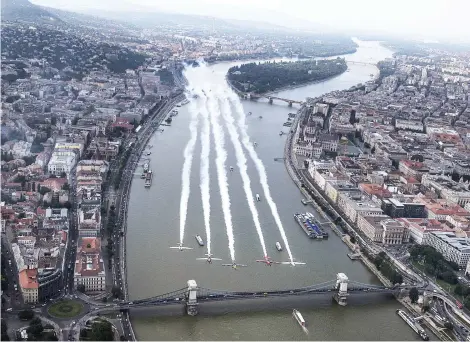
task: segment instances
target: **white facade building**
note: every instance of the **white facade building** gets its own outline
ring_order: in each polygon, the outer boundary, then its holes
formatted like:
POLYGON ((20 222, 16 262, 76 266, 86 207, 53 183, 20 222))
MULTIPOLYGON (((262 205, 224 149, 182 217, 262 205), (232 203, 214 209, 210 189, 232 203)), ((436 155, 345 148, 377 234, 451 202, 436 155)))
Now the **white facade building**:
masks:
POLYGON ((426 244, 433 247, 444 256, 445 260, 452 261, 458 264, 461 269, 467 267, 468 262, 470 259, 470 238, 461 238, 457 237, 454 233, 446 232, 432 232, 427 239, 426 244))
POLYGON ((76 163, 76 157, 73 155, 57 155, 54 153, 51 158, 48 165, 48 172, 57 176, 58 176, 63 172, 65 172, 68 176, 76 163))

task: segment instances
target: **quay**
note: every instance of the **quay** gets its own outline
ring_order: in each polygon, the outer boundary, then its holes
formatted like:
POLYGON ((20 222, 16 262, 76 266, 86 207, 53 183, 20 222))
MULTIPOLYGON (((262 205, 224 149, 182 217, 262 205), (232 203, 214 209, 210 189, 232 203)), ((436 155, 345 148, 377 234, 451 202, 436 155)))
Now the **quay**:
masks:
MULTIPOLYGON (((135 170, 148 142, 154 133, 162 123, 166 116, 174 107, 179 102, 185 99, 185 95, 181 94, 171 99, 163 101, 150 115, 142 127, 129 142, 135 142, 129 146, 131 156, 126 162, 122 177, 118 179, 118 168, 114 167, 110 179, 116 179, 119 185, 116 191, 111 187, 109 197, 115 198, 115 207, 118 208, 117 213, 117 226, 121 228, 123 238, 116 241, 116 252, 113 261, 113 283, 118 284, 122 284, 122 292, 124 300, 128 300, 126 257, 127 212, 128 208, 129 194, 135 170)), ((135 333, 130 322, 130 316, 128 311, 122 311, 122 323, 126 339, 130 341, 136 341, 135 333)), ((120 163, 119 159, 116 163, 120 163)))

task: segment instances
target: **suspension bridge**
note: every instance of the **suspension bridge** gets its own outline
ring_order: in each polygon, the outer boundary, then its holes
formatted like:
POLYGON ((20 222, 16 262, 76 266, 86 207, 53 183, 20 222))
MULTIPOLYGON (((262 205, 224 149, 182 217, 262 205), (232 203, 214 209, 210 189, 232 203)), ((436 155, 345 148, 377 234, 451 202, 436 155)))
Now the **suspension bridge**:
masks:
POLYGON ((393 287, 388 287, 377 285, 365 284, 354 281, 350 281, 344 273, 337 273, 337 279, 305 287, 289 289, 260 291, 237 291, 215 290, 198 286, 195 280, 188 280, 186 287, 164 294, 148 298, 127 302, 122 302, 112 306, 108 305, 96 309, 95 312, 128 309, 153 306, 176 305, 185 305, 188 315, 197 315, 198 311, 198 303, 232 300, 245 300, 259 298, 266 298, 281 297, 298 296, 314 294, 324 294, 330 292, 338 304, 342 306, 347 306, 347 296, 357 293, 386 293, 397 294, 401 292, 409 290, 413 285, 397 285, 393 287))

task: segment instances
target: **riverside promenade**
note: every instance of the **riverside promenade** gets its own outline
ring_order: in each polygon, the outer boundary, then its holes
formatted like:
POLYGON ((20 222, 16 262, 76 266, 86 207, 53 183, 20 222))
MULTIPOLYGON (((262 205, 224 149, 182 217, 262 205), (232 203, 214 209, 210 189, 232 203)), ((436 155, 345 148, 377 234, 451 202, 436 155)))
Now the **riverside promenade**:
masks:
MULTIPOLYGON (((127 254, 126 250, 127 222, 127 216, 129 197, 131 187, 134 173, 143 152, 149 140, 158 128, 167 115, 175 106, 179 102, 185 99, 184 93, 169 100, 157 108, 151 119, 146 122, 136 136, 136 143, 131 147, 131 156, 127 161, 122 174, 122 177, 119 181, 119 187, 115 196, 116 200, 115 206, 118 208, 117 226, 121 228, 123 235, 122 239, 117 239, 117 244, 116 248, 118 252, 114 261, 114 266, 116 283, 121 284, 124 300, 129 300, 127 281, 127 275, 126 260, 127 254)), ((129 312, 122 313, 122 322, 126 339, 136 341, 135 334, 130 321, 129 312)))

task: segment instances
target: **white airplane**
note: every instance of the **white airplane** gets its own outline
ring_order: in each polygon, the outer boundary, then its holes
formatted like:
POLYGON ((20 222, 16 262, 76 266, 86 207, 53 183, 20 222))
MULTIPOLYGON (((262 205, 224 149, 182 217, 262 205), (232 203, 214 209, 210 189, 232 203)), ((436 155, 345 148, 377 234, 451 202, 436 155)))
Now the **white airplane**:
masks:
POLYGON ((170 248, 175 249, 179 249, 179 251, 188 250, 194 249, 189 247, 185 247, 184 248, 183 243, 178 243, 178 246, 174 247, 170 247, 170 248))
POLYGON ((234 262, 231 264, 222 264, 222 266, 229 266, 233 268, 233 269, 237 269, 237 267, 248 267, 248 265, 240 264, 236 264, 238 263, 234 262))
POLYGON ((212 254, 204 254, 208 257, 206 258, 197 258, 197 260, 205 260, 210 264, 211 264, 213 260, 217 260, 219 261, 223 260, 219 258, 214 258, 213 259, 212 254))
POLYGON ((307 264, 303 262, 289 261, 287 262, 281 262, 281 264, 289 265, 294 266, 299 265, 303 265, 307 264))

